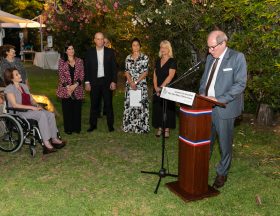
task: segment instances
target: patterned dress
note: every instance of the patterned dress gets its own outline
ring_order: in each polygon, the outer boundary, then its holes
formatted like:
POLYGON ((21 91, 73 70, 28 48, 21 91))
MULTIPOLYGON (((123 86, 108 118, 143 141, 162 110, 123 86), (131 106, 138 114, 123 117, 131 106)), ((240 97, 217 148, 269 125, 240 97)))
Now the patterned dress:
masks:
MULTIPOLYGON (((149 115, 148 92, 146 79, 142 79, 137 85, 137 89, 142 90, 142 98, 143 102, 142 102, 140 107, 134 107, 130 106, 130 95, 129 90, 131 90, 130 85, 126 81, 125 98, 124 106, 123 125, 123 132, 146 133, 150 131, 149 122, 149 115)), ((132 57, 132 55, 127 56, 125 63, 125 71, 130 74, 133 81, 136 81, 143 72, 148 72, 148 62, 149 60, 147 56, 141 53, 139 57, 135 61, 132 57)))

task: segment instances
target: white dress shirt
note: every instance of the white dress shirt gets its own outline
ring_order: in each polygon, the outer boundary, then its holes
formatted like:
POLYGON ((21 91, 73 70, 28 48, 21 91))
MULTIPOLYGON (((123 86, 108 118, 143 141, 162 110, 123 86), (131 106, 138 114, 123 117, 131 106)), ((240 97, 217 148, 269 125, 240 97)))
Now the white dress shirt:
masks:
POLYGON ((97 77, 100 78, 104 77, 104 46, 103 48, 99 50, 97 48, 97 54, 98 66, 97 77))
MULTIPOLYGON (((217 66, 214 73, 210 86, 209 85, 208 96, 216 97, 215 96, 215 89, 214 89, 216 81, 217 76, 219 69, 220 66, 224 56, 227 50, 227 48, 226 48, 219 58, 219 60, 217 64, 217 66)), ((206 84, 207 83, 210 75, 210 73, 212 69, 213 65, 216 62, 214 61, 211 67, 210 67, 208 76, 207 80, 206 84)))

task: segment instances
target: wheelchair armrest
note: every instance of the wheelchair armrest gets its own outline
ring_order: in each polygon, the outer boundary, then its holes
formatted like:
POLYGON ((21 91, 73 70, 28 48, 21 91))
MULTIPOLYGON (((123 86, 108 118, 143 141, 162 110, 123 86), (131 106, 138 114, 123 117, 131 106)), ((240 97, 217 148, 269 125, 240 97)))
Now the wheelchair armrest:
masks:
POLYGON ((17 108, 6 107, 7 112, 8 111, 12 111, 17 112, 15 111, 20 112, 26 112, 32 109, 17 108))

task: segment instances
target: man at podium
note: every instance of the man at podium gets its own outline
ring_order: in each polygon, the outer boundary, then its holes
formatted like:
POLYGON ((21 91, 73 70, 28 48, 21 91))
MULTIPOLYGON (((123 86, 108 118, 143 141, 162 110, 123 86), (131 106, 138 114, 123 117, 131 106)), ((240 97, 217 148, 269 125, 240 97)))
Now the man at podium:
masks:
POLYGON ((211 143, 210 147, 211 155, 216 135, 218 135, 221 153, 221 159, 216 168, 217 175, 213 185, 213 187, 218 188, 222 187, 226 181, 232 158, 232 148, 234 124, 235 118, 239 116, 243 109, 243 93, 246 86, 247 76, 247 68, 244 54, 233 50, 227 47, 227 43, 228 39, 225 33, 216 29, 208 35, 207 42, 209 54, 207 57, 204 73, 200 82, 200 86, 199 93, 208 97, 213 100, 226 104, 226 107, 220 107, 218 106, 214 107, 212 114, 211 143))

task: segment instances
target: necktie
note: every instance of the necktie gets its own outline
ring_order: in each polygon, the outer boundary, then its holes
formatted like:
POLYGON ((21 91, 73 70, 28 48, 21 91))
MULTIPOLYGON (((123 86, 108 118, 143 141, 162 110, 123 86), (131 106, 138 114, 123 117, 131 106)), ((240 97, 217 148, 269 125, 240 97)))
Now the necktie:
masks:
POLYGON ((216 58, 211 70, 210 75, 208 79, 205 91, 205 95, 208 96, 208 91, 214 75, 218 62, 219 58, 216 58))

